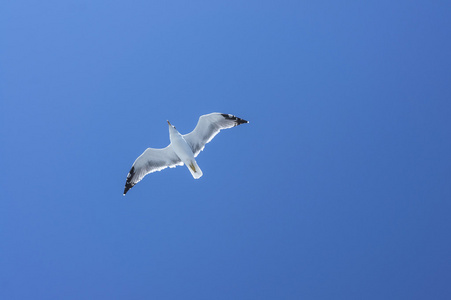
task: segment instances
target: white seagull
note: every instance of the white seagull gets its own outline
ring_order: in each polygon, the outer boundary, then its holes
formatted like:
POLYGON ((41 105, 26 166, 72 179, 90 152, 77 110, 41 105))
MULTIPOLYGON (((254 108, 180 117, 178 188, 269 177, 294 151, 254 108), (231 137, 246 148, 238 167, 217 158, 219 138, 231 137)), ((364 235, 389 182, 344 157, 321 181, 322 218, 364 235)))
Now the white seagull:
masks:
POLYGON ((230 128, 245 123, 249 122, 230 114, 214 113, 200 116, 196 127, 193 131, 185 135, 181 135, 172 124, 168 120, 170 139, 170 143, 167 147, 160 149, 147 148, 135 161, 130 171, 127 176, 123 196, 137 183, 143 179, 147 174, 162 170, 168 167, 173 168, 179 165, 185 164, 195 179, 200 178, 203 174, 195 159, 200 152, 204 149, 205 145, 209 142, 218 134, 220 130, 230 128))

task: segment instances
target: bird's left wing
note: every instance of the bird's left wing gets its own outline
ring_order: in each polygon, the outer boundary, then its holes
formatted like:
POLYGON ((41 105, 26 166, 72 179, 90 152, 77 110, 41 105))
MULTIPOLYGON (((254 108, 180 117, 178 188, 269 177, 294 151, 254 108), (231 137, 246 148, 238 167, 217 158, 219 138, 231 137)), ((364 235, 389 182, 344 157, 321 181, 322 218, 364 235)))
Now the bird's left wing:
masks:
POLYGON ((183 136, 186 141, 191 148, 195 157, 204 149, 205 145, 211 141, 222 129, 227 129, 245 123, 249 122, 230 114, 214 113, 210 113, 212 114, 203 115, 200 117, 198 122, 194 130, 188 134, 184 135, 183 136))
POLYGON ((147 148, 135 161, 130 171, 127 176, 123 196, 137 183, 142 180, 144 176, 148 174, 153 172, 162 170, 168 167, 172 168, 183 164, 180 159, 176 154, 170 144, 167 148, 159 149, 147 148))

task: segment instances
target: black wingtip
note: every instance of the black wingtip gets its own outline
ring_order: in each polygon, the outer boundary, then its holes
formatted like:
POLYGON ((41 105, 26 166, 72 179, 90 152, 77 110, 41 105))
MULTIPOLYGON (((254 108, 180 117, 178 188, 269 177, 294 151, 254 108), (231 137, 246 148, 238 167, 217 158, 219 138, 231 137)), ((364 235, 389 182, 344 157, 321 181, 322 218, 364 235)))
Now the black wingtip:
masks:
POLYGON ((133 184, 132 183, 127 181, 124 189, 123 195, 125 196, 128 191, 135 185, 133 184))
POLYGON ((244 123, 249 123, 248 121, 235 116, 231 114, 220 114, 226 119, 235 121, 235 126, 237 126, 244 123))
POLYGON ((237 121, 237 125, 239 125, 245 123, 249 123, 249 121, 243 119, 237 118, 238 120, 237 121))
POLYGON ((133 177, 135 173, 134 170, 134 166, 132 166, 132 167, 129 173, 128 173, 126 182, 123 194, 124 197, 126 194, 135 184, 131 182, 131 180, 133 177))

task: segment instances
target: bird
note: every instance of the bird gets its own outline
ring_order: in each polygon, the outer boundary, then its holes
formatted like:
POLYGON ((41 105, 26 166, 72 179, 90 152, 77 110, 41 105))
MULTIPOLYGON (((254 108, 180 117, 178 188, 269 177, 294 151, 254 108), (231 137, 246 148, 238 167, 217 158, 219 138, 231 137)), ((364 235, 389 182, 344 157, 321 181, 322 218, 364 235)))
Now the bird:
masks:
POLYGON ((173 168, 180 165, 186 165, 194 179, 199 179, 203 174, 195 159, 204 148, 222 129, 226 129, 250 122, 230 114, 216 113, 210 113, 199 117, 198 123, 193 131, 184 135, 180 134, 175 127, 168 120, 170 143, 167 147, 161 149, 147 148, 134 162, 127 176, 123 195, 125 196, 128 191, 148 174, 156 171, 160 171, 168 167, 173 168))

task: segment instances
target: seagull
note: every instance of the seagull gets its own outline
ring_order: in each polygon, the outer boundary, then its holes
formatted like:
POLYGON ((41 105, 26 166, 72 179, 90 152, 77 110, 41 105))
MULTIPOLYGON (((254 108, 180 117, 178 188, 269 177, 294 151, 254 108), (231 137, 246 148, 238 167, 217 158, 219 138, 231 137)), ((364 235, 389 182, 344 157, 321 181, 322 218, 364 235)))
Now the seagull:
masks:
POLYGON ((147 148, 135 161, 130 170, 127 176, 123 196, 136 184, 144 178, 147 174, 162 170, 168 167, 173 168, 177 166, 185 164, 193 177, 198 180, 203 174, 195 159, 204 148, 222 129, 226 129, 237 126, 241 124, 250 122, 230 114, 216 113, 210 113, 200 117, 194 131, 184 135, 180 134, 174 126, 167 120, 169 126, 170 144, 166 147, 162 149, 147 148))

